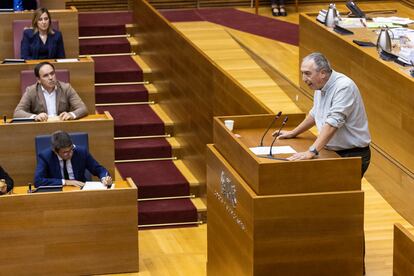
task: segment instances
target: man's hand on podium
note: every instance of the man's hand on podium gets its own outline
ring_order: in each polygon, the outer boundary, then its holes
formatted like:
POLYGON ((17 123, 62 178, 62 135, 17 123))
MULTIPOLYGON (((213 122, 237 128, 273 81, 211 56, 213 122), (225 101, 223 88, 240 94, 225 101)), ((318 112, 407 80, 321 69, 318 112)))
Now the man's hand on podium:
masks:
MULTIPOLYGON (((282 130, 282 132, 281 130, 277 138, 278 139, 287 139, 294 138, 295 136, 293 132, 293 131, 282 130)), ((273 136, 277 135, 278 131, 276 131, 272 133, 272 137, 273 136)))
POLYGON ((306 151, 304 152, 300 152, 296 153, 286 159, 290 160, 288 161, 302 160, 306 160, 314 158, 316 155, 316 154, 310 151, 306 151))

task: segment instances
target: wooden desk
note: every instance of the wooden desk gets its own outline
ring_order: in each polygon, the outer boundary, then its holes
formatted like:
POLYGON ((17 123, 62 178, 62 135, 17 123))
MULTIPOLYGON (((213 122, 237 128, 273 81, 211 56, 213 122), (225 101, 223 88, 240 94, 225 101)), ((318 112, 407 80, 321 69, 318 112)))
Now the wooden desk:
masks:
MULTIPOLYGON (((13 113, 22 96, 20 78, 20 72, 24 70, 32 70, 39 61, 35 60, 22 64, 0 64, 0 111, 2 116, 5 115, 9 118, 13 117, 13 113)), ((90 58, 83 58, 78 62, 70 62, 60 63, 53 61, 50 62, 54 65, 56 69, 68 69, 70 73, 70 83, 77 92, 87 107, 90 115, 95 113, 95 97, 94 74, 94 61, 90 58)))
MULTIPOLYGON (((326 55, 334 69, 345 74, 355 81, 361 92, 367 112, 372 139, 372 160, 366 176, 370 182, 405 219, 414 224, 414 195, 412 191, 414 187, 414 100, 413 94, 414 88, 414 79, 400 66, 395 63, 381 60, 375 48, 368 48, 360 47, 353 43, 353 39, 367 38, 375 41, 371 30, 355 30, 355 35, 341 36, 316 21, 314 14, 300 14, 300 59, 310 53, 317 51, 326 55)), ((397 16, 414 18, 414 10, 407 7, 402 4, 395 4, 398 11, 397 16)), ((301 88, 308 93, 312 93, 302 81, 301 88)))
MULTIPOLYGON (((131 179, 115 183, 121 187, 115 189, 92 191, 66 191, 60 192, 27 194, 23 193, 0 197, 0 231, 2 235, 2 241, 0 245, 0 251, 8 256, 0 259, 2 274, 9 275, 22 275, 26 274, 35 275, 85 275, 130 272, 138 272, 138 249, 137 208, 136 204, 137 192, 136 186, 131 179)), ((19 189, 26 191, 27 187, 19 189)))
MULTIPOLYGON (((361 190, 360 173, 361 162, 358 158, 339 158, 335 153, 323 151, 318 159, 291 162, 265 159, 254 155, 248 148, 258 144, 261 136, 275 115, 254 115, 250 116, 215 117, 214 122, 214 145, 207 146, 207 197, 209 222, 207 226, 208 252, 207 275, 303 275, 305 270, 307 275, 362 275, 364 194, 361 190), (235 129, 231 132, 224 127, 224 119, 231 119, 235 121, 235 129)), ((283 144, 292 146, 296 150, 302 150, 308 147, 315 138, 309 132, 304 136, 283 141, 283 144)), ((298 123, 304 118, 304 114, 289 114, 290 127, 298 123)), ((270 145, 270 138, 263 144, 270 145)))
POLYGON ((393 275, 396 276, 414 275, 414 235, 410 231, 400 224, 394 224, 394 235, 393 258, 393 275))
POLYGON ((17 184, 24 185, 33 181, 36 164, 35 143, 35 136, 50 134, 58 130, 63 130, 67 132, 87 132, 89 136, 89 150, 96 160, 109 170, 110 174, 114 177, 114 124, 113 119, 108 113, 96 115, 90 115, 79 120, 60 122, 45 122, 23 123, 12 124, 0 122, 0 163, 8 172, 17 184))
MULTIPOLYGON (((73 6, 71 9, 65 10, 49 10, 51 14, 52 20, 59 20, 59 29, 63 35, 66 58, 77 58, 79 55, 79 43, 78 36, 79 38, 78 23, 78 11, 73 6)), ((7 58, 14 58, 13 37, 13 31, 12 24, 13 20, 31 20, 33 16, 33 11, 25 11, 23 12, 12 12, 0 13, 0 39, 1 43, 0 60, 7 58)))

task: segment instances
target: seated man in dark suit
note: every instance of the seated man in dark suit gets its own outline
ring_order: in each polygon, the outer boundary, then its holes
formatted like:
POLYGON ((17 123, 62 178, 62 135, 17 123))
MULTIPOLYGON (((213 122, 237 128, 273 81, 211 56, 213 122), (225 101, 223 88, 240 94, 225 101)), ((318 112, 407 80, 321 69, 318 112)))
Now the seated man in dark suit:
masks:
POLYGON ((21 99, 14 112, 14 118, 33 118, 37 121, 47 121, 49 117, 59 116, 59 120, 71 120, 80 118, 87 115, 88 112, 86 106, 74 89, 69 84, 58 81, 57 82, 54 65, 48 62, 43 62, 36 65, 34 69, 34 73, 37 79, 37 83, 28 87, 21 99))
POLYGON ((51 186, 66 185, 83 187, 85 180, 85 171, 86 169, 92 174, 98 177, 104 185, 112 185, 112 179, 109 175, 108 171, 96 161, 86 148, 74 145, 68 133, 61 131, 57 131, 52 134, 51 141, 51 148, 45 150, 40 153, 34 179, 35 187, 44 186, 51 186))

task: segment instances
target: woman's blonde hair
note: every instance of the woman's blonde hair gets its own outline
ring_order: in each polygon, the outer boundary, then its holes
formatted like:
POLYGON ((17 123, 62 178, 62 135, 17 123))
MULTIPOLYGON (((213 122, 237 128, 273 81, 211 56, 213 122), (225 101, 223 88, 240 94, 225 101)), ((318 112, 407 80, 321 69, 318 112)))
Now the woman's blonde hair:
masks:
POLYGON ((52 21, 51 16, 47 8, 40 8, 36 10, 35 9, 32 21, 32 27, 35 33, 38 32, 38 28, 37 23, 43 13, 46 13, 49 19, 49 25, 47 31, 47 33, 49 33, 53 34, 54 32, 52 28, 52 21))

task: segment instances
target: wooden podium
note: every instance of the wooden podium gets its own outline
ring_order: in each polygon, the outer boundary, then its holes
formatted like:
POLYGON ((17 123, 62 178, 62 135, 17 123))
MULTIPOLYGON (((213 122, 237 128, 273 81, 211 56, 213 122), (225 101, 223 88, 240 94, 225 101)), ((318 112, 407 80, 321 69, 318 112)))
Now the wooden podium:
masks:
MULTIPOLYGON (((361 189, 360 171, 361 163, 360 158, 340 158, 336 153, 322 150, 318 159, 291 162, 274 160, 258 157, 251 152, 248 148, 258 146, 261 136, 275 115, 255 115, 249 116, 216 117, 214 123, 214 145, 208 145, 207 156, 208 252, 207 275, 362 275, 363 261, 363 227, 364 195, 361 189), (223 123, 225 119, 233 119, 235 128, 232 132, 226 129, 223 123)), ((294 139, 276 141, 276 146, 289 145, 298 152, 306 150, 313 142, 315 138, 309 131, 294 139)), ((304 114, 292 114, 289 119, 286 129, 292 128, 303 120, 304 114)), ((264 144, 269 146, 272 140, 271 133, 280 126, 282 117, 267 134, 264 144)))

